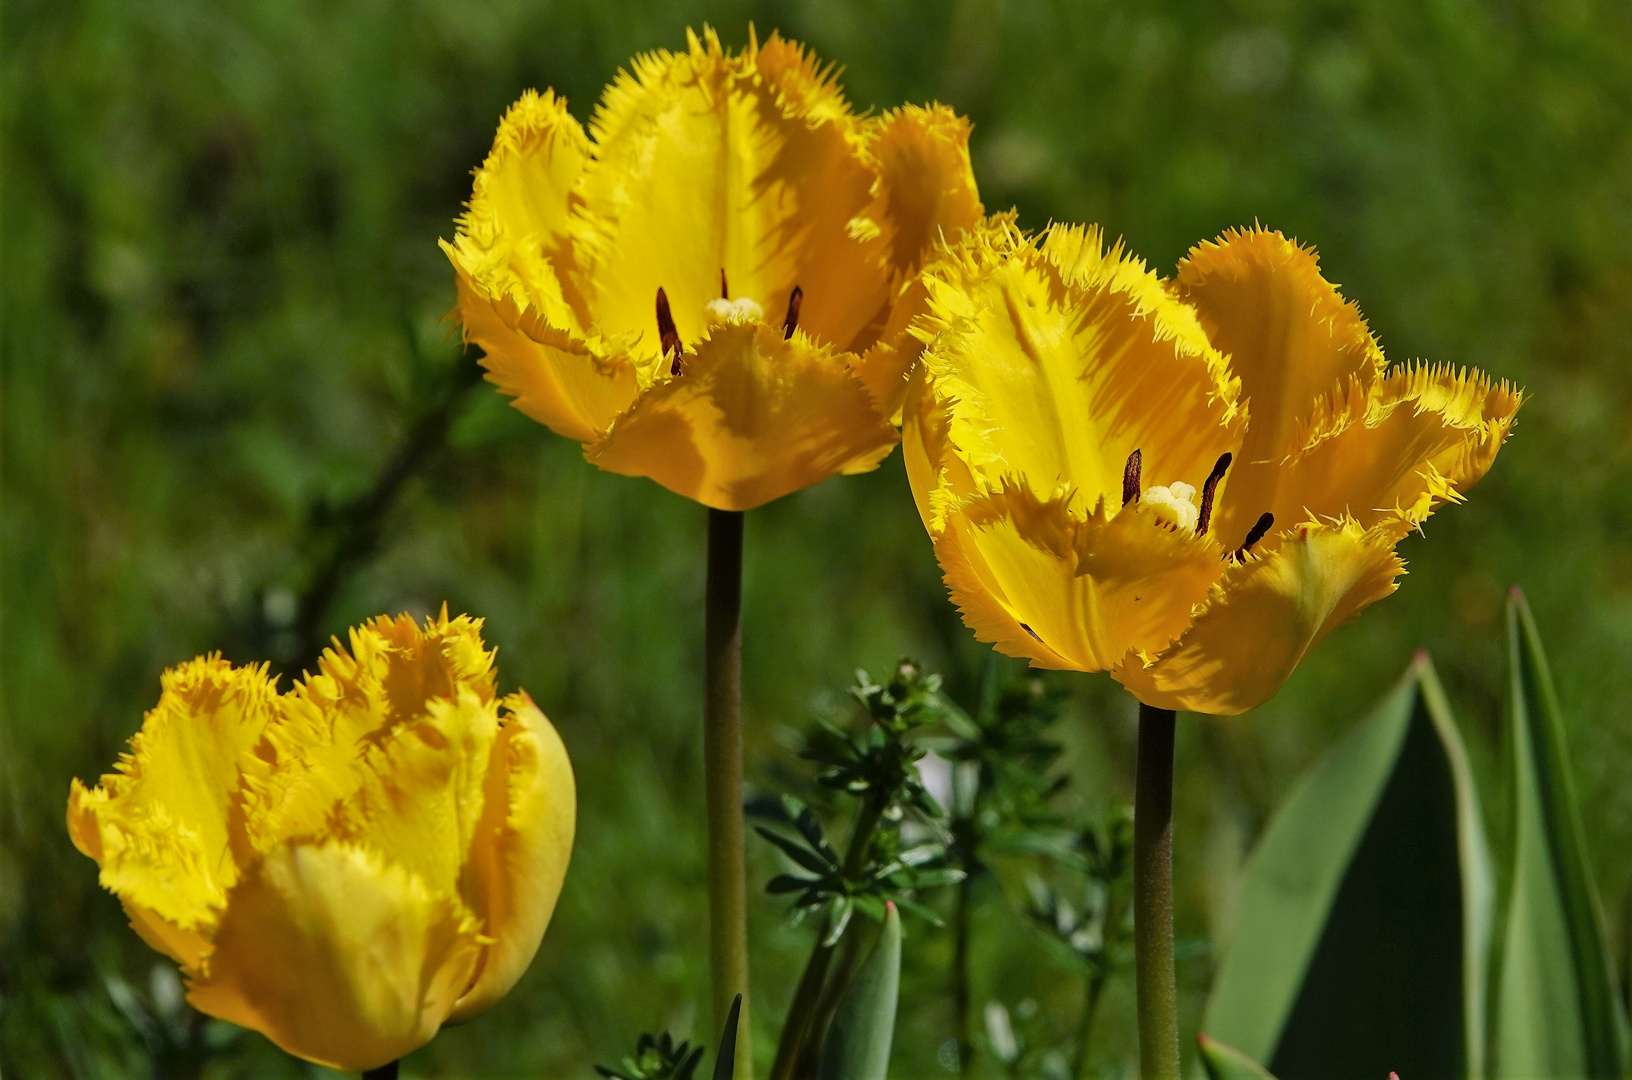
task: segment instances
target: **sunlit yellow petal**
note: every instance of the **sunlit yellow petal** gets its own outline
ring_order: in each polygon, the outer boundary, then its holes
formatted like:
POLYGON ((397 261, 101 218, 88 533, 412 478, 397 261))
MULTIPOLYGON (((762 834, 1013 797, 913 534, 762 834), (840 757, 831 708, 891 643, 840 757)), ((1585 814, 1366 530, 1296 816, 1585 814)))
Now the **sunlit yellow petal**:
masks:
POLYGON ((1081 518, 1071 512, 1065 499, 1041 501, 1020 485, 1009 485, 996 493, 972 497, 948 516, 934 543, 953 597, 979 640, 992 642, 1006 654, 1030 658, 1036 666, 1091 671, 1111 669, 1129 650, 1162 648, 1189 625, 1192 607, 1203 598, 1222 572, 1221 551, 1210 539, 1163 525, 1140 503, 1110 515, 1102 509, 1081 518))
POLYGON ((516 407, 561 434, 584 441, 592 439, 631 401, 636 390, 635 366, 621 354, 625 343, 603 341, 589 326, 568 231, 570 193, 591 155, 588 139, 562 99, 529 91, 504 115, 489 156, 476 173, 472 199, 453 243, 441 243, 458 272, 459 309, 466 339, 483 347, 490 379, 517 398, 516 407))
POLYGON ((917 510, 933 536, 942 529, 946 513, 978 490, 974 478, 952 452, 950 444, 950 406, 934 397, 924 373, 920 368, 910 380, 903 404, 901 437, 905 469, 917 510), (948 472, 955 465, 958 474, 955 480, 948 472))
POLYGON ((1131 451, 1142 450, 1147 484, 1185 482, 1199 488, 1221 453, 1237 448, 1245 418, 1235 405, 1235 383, 1188 308, 1179 303, 1139 261, 1116 248, 1106 250, 1096 229, 1054 227, 1036 243, 1003 232, 980 232, 953 257, 937 262, 928 277, 935 337, 922 359, 932 395, 950 411, 950 442, 969 468, 989 486, 1012 474, 1040 493, 1065 484, 1091 505, 1101 498, 1119 505, 1124 468, 1131 451))
POLYGON ((504 996, 521 976, 535 954, 555 908, 572 849, 576 820, 575 782, 566 751, 555 729, 524 692, 506 701, 509 713, 500 729, 486 776, 483 815, 477 826, 461 891, 466 903, 482 921, 485 935, 495 940, 485 951, 475 981, 458 1001, 449 1021, 467 1020, 504 996))
POLYGON ((888 213, 896 228, 892 246, 891 263, 902 276, 914 275, 937 242, 954 240, 981 220, 984 211, 978 194, 968 150, 971 122, 946 106, 908 106, 890 111, 873 122, 870 144, 886 194, 888 213))
POLYGON ((197 659, 163 673, 161 698, 117 764, 117 772, 105 776, 95 790, 73 782, 68 811, 70 834, 79 849, 100 863, 102 884, 124 900, 185 931, 211 928, 237 877, 233 854, 246 848, 238 787, 239 762, 250 755, 272 717, 277 692, 264 667, 235 669, 219 656, 197 659))
POLYGON ((1140 700, 1155 707, 1228 715, 1248 710, 1271 697, 1324 635, 1394 589, 1404 566, 1393 551, 1395 534, 1387 529, 1367 530, 1352 520, 1334 524, 1304 525, 1270 538, 1242 563, 1230 566, 1190 628, 1170 647, 1148 660, 1130 654, 1112 673, 1140 700))
POLYGON ((821 481, 831 475, 872 470, 898 439, 863 385, 851 375, 843 357, 799 334, 785 341, 780 329, 757 324, 723 324, 683 359, 683 374, 648 391, 586 455, 594 464, 615 473, 649 477, 673 491, 717 509, 745 510, 821 481))
POLYGON ((372 849, 389 862, 417 874, 434 890, 456 890, 465 858, 482 816, 485 774, 499 726, 497 704, 481 701, 467 689, 452 700, 441 698, 428 702, 422 715, 377 734, 364 745, 358 767, 360 782, 353 795, 332 809, 326 835, 372 849))
POLYGON ((590 143, 580 124, 568 111, 566 101, 548 90, 542 94, 529 90, 503 116, 489 157, 476 172, 471 203, 472 216, 492 215, 518 243, 528 241, 555 255, 566 235, 570 194, 590 157, 590 143))
POLYGON ((1388 517, 1409 526, 1419 524, 1441 503, 1461 500, 1462 493, 1487 472, 1514 424, 1523 395, 1505 382, 1497 383, 1480 373, 1440 366, 1413 366, 1397 370, 1368 389, 1356 383, 1328 397, 1296 438, 1291 455, 1283 463, 1273 511, 1278 521, 1290 524, 1311 516, 1330 518, 1351 516, 1367 528, 1388 517))
POLYGON ((576 337, 570 332, 550 324, 540 305, 527 306, 512 295, 489 291, 460 266, 457 282, 460 315, 465 339, 483 348, 487 378, 515 399, 513 403, 520 411, 563 436, 584 442, 593 441, 634 398, 639 388, 637 364, 614 343, 576 337))
POLYGON ((1242 398, 1252 419, 1219 502, 1218 528, 1225 537, 1243 537, 1260 514, 1275 504, 1280 462, 1293 448, 1293 441, 1322 396, 1353 379, 1367 386, 1382 374, 1385 361, 1356 306, 1343 300, 1335 287, 1321 276, 1317 254, 1272 230, 1230 230, 1216 241, 1199 245, 1180 263, 1174 292, 1195 308, 1214 345, 1229 357, 1232 370, 1240 378, 1242 398))
POLYGON ((919 273, 928 259, 981 223, 983 212, 967 151, 971 123, 950 109, 939 105, 928 108, 909 106, 891 112, 874 122, 872 145, 888 201, 888 213, 897 226, 891 261, 899 280, 888 318, 876 342, 869 346, 856 365, 857 376, 869 387, 893 422, 899 422, 909 374, 923 351, 923 342, 911 332, 912 323, 929 312, 929 296, 919 273))
POLYGON ((283 697, 279 719, 266 730, 267 752, 246 763, 246 815, 255 849, 266 853, 300 837, 329 834, 348 840, 369 835, 436 887, 452 888, 452 875, 414 860, 436 858, 444 867, 466 845, 480 811, 481 766, 497 725, 493 655, 481 645, 481 621, 464 615, 449 620, 445 608, 440 617, 419 625, 409 616, 377 618, 351 631, 348 650, 337 646, 324 652, 318 671, 283 697), (416 829, 402 814, 443 812, 468 818, 458 835, 439 834, 437 844, 412 854, 416 829), (397 795, 401 804, 392 812, 390 804, 397 795))
POLYGON ((475 973, 482 947, 478 922, 456 897, 434 891, 422 879, 362 848, 330 842, 322 845, 295 844, 275 850, 248 868, 233 892, 204 975, 193 981, 187 997, 201 1011, 258 1030, 289 1053, 336 1068, 362 1071, 394 1061, 427 1042, 436 1032, 475 973))
POLYGON ((795 286, 804 289, 800 325, 819 341, 848 349, 862 331, 882 317, 889 276, 889 226, 865 149, 865 134, 845 103, 832 75, 800 48, 777 37, 734 56, 725 53, 711 30, 679 54, 661 51, 641 56, 608 88, 591 125, 597 153, 581 184, 582 218, 574 226, 581 264, 593 286, 588 306, 604 334, 643 333, 646 353, 657 356, 654 295, 665 289, 679 334, 688 345, 704 333, 707 302, 720 296, 723 270, 732 298, 748 297, 779 319, 795 286))

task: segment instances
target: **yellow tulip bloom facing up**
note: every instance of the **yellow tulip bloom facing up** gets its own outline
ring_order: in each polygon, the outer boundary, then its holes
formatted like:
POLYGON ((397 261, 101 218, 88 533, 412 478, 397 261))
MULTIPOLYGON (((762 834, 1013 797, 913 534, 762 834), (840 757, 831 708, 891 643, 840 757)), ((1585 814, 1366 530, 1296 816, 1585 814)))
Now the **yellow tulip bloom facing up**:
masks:
POLYGON ((140 937, 178 962, 188 980, 188 1001, 205 1013, 260 1031, 291 1054, 332 1067, 362 1071, 387 1064, 429 1041, 444 1023, 467 1020, 504 996, 528 967, 554 910, 576 828, 574 780, 561 738, 525 693, 497 698, 492 653, 482 647, 479 621, 444 613, 419 628, 410 618, 380 618, 351 631, 349 648, 326 651, 317 673, 281 695, 264 666, 236 668, 215 655, 166 671, 161 696, 114 772, 89 789, 74 781, 67 818, 74 844, 101 866, 100 882, 118 896, 140 937))
MULTIPOLYGON (((920 271, 940 243, 979 223, 982 212, 968 156, 969 123, 945 107, 903 107, 870 118, 853 115, 831 69, 777 34, 731 54, 707 28, 680 51, 638 55, 607 89, 586 131, 553 93, 526 93, 504 116, 454 240, 442 245, 455 269, 464 337, 482 348, 488 376, 527 415, 583 445, 589 462, 614 473, 645 477, 710 508, 705 660, 704 754, 709 826, 712 997, 716 1025, 747 984, 739 707, 742 512, 829 478, 874 469, 900 439, 894 424, 922 345, 908 330, 926 302, 920 271)), ((738 1044, 738 1080, 751 1080, 751 1049, 747 1035, 738 1044)), ((746 996, 740 1010, 745 1033, 753 1030, 746 996)))
POLYGON ((457 272, 460 315, 467 339, 483 347, 489 376, 525 414, 584 444, 588 460, 612 472, 645 477, 718 510, 746 510, 838 474, 872 470, 898 440, 892 424, 920 347, 906 329, 922 298, 917 272, 936 242, 975 224, 982 214, 966 150, 970 125, 948 109, 907 107, 870 118, 854 117, 832 75, 800 47, 776 36, 731 55, 708 30, 683 51, 642 54, 607 90, 587 134, 555 95, 527 93, 505 114, 454 241, 442 244, 457 272))
POLYGON ((909 477, 953 596, 979 638, 1041 667, 1110 672, 1148 706, 1222 714, 1240 713, 1271 697, 1325 633, 1395 589, 1402 567, 1396 542, 1487 472, 1513 424, 1522 395, 1477 373, 1414 365, 1389 370, 1359 311, 1321 277, 1314 253, 1267 229, 1234 232, 1192 251, 1173 282, 1164 282, 1117 248, 1106 252, 1097 231, 1057 227, 1033 240, 996 221, 930 274, 929 346, 906 413, 904 435, 909 477))

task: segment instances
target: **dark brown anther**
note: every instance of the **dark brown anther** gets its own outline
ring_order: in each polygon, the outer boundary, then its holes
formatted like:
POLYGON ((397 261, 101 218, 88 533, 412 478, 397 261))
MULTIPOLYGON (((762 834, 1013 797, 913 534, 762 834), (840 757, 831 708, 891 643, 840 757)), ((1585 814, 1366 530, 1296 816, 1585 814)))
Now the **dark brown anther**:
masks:
POLYGON ((659 286, 656 296, 656 316, 660 339, 660 346, 663 354, 672 356, 671 375, 679 375, 681 371, 682 344, 672 314, 669 302, 664 289, 659 286))
POLYGON ((1129 456, 1125 466, 1123 480, 1123 507, 1140 500, 1141 492, 1141 480, 1142 454, 1140 449, 1135 449, 1129 456))
POLYGON ((1198 518, 1197 535, 1205 535, 1208 530, 1213 509, 1217 486, 1225 475, 1232 461, 1232 453, 1226 452, 1221 455, 1204 483, 1198 518))
POLYGON ((796 285, 790 294, 784 326, 784 334, 785 340, 792 337, 798 325, 803 293, 801 287, 796 285))
POLYGON ((725 269, 722 267, 720 270, 720 279, 721 299, 729 300, 730 296, 725 269))
POLYGON ((1272 526, 1274 519, 1272 513, 1264 512, 1249 531, 1242 545, 1234 554, 1237 559, 1244 557, 1268 532, 1272 526))

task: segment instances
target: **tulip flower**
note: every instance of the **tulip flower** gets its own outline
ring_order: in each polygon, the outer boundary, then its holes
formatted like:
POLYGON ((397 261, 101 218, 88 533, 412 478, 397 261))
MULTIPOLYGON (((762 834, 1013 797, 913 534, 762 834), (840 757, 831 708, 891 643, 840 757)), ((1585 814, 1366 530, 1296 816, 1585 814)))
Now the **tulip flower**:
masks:
POLYGON ((1233 232, 1193 250, 1169 283, 1117 247, 1107 250, 1097 229, 1055 227, 1039 238, 1023 237, 1008 219, 995 219, 966 237, 926 274, 927 309, 916 329, 929 342, 905 405, 903 437, 909 480, 953 597, 979 638, 1040 667, 1110 672, 1139 699, 1133 862, 1134 961, 1141 1076, 1178 1080, 1180 1065, 1172 918, 1172 817, 1174 709, 1237 714, 1272 696, 1325 633, 1393 590, 1403 569, 1395 544, 1486 472, 1511 428, 1523 395, 1479 374, 1414 364, 1390 370, 1358 310, 1321 276, 1314 253, 1266 229, 1233 232))
POLYGON ((929 273, 930 314, 919 331, 932 339, 904 421, 909 478, 953 597, 979 638, 1040 667, 1110 672, 1147 706, 1235 714, 1271 697, 1324 634, 1395 589, 1403 568, 1394 546, 1442 504, 1455 501, 1488 470, 1513 424, 1522 394, 1479 373, 1416 364, 1391 369, 1357 309, 1320 275, 1315 253, 1267 229, 1233 232, 1193 250, 1169 283, 1117 248, 1106 251, 1097 230, 1056 227, 1034 240, 1001 221, 981 230, 929 273))
POLYGON ((778 35, 729 55, 707 30, 684 51, 643 54, 607 89, 587 134, 556 95, 527 93, 506 113, 453 242, 442 245, 457 270, 459 309, 466 337, 483 348, 489 377, 529 416, 584 445, 588 460, 611 472, 644 477, 717 510, 746 510, 836 474, 874 469, 898 439, 892 423, 920 346, 906 329, 922 298, 917 273, 936 242, 978 222, 981 212, 967 153, 968 122, 944 107, 907 107, 869 118, 854 117, 829 68, 778 35))
MULTIPOLYGON (((646 477, 710 508, 705 623, 705 767, 710 843, 712 997, 716 1024, 747 983, 739 709, 742 512, 834 476, 873 470, 899 439, 895 424, 922 343, 908 331, 927 300, 919 275, 940 244, 979 222, 982 212, 968 157, 969 123, 947 108, 909 106, 866 118, 853 115, 830 68, 776 34, 733 55, 707 29, 682 51, 638 55, 607 89, 587 132, 553 93, 526 93, 504 116, 454 240, 442 245, 456 270, 459 314, 466 339, 482 347, 488 376, 527 415, 583 445, 589 462, 614 473, 646 477)), ((752 1080, 747 1037, 739 1045, 738 1080, 752 1080)))
POLYGON ((525 693, 497 698, 492 656, 479 639, 480 620, 446 615, 418 627, 410 617, 379 618, 351 631, 349 652, 337 644, 321 658, 319 671, 280 695, 265 666, 234 667, 218 656, 201 657, 164 673, 160 698, 113 772, 89 789, 74 780, 68 803, 68 826, 76 847, 99 863, 101 884, 118 896, 139 936, 182 966, 191 1003, 205 1013, 260 1031, 291 1054, 338 1069, 364 1070, 386 1065, 431 1039, 444 1023, 467 1020, 505 996, 537 951, 562 885, 576 826, 574 780, 561 738, 525 693))

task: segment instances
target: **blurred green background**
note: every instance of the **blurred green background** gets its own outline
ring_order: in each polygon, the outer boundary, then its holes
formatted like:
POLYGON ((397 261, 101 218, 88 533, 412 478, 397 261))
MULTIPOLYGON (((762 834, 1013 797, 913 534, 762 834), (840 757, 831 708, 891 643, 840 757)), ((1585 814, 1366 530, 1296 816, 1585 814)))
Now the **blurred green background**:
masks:
MULTIPOLYGON (((381 611, 465 610, 485 616, 505 687, 526 686, 561 729, 580 777, 580 839, 559 912, 533 970, 502 1006, 408 1059, 410 1077, 584 1077, 648 1028, 690 1032, 706 988, 699 726, 703 511, 649 483, 600 473, 485 386, 460 390, 469 363, 442 318, 453 304, 452 273, 440 252, 502 111, 525 87, 555 87, 582 119, 631 53, 682 44, 685 26, 711 22, 731 45, 778 28, 838 63, 859 110, 939 98, 973 117, 975 166, 988 209, 1018 205, 1022 222, 1097 221, 1167 273, 1191 243, 1259 219, 1319 247, 1327 273, 1360 303, 1389 356, 1477 365, 1532 392, 1512 442, 1466 506, 1446 508, 1402 548, 1412 568, 1399 593, 1329 639, 1274 701, 1241 719, 1181 721, 1177 876, 1188 1024, 1198 1017, 1245 853, 1286 787, 1425 647, 1433 652, 1484 775, 1498 769, 1502 594, 1515 581, 1528 590, 1561 683, 1598 881, 1623 956, 1632 891, 1632 277, 1632 9, 1609 0, 1213 0, 1128 4, 1097 0, 798 0, 728 3, 513 0, 5 0, 3 8, 3 552, 0 581, 0 1073, 21 1078, 142 1077, 159 1037, 131 1025, 131 1002, 173 992, 62 826, 68 778, 102 773, 157 696, 160 669, 203 651, 296 666, 313 639, 381 611)), ((791 762, 790 733, 831 708, 853 669, 917 655, 966 698, 982 655, 948 603, 895 454, 875 475, 831 481, 749 515, 745 694, 752 779, 791 762)), ((1129 793, 1133 707, 1105 678, 1076 676, 1065 724, 1071 804, 1092 812, 1129 793)), ((1044 1022, 1069 1023, 1080 989, 993 894, 976 929, 976 1001, 1037 999, 1044 1022)), ((951 1036, 947 933, 912 922, 896 1075, 944 1075, 936 1053, 951 1036)), ((808 945, 808 931, 781 927, 786 904, 760 895, 753 904, 759 1035, 766 1048, 808 945)), ((231 1045, 210 1076, 316 1076, 251 1036, 231 1045)), ((1132 1057, 1131 986, 1113 982, 1097 1051, 1111 1076, 1132 1057)), ((776 863, 756 841, 751 872, 762 883, 776 863)))

